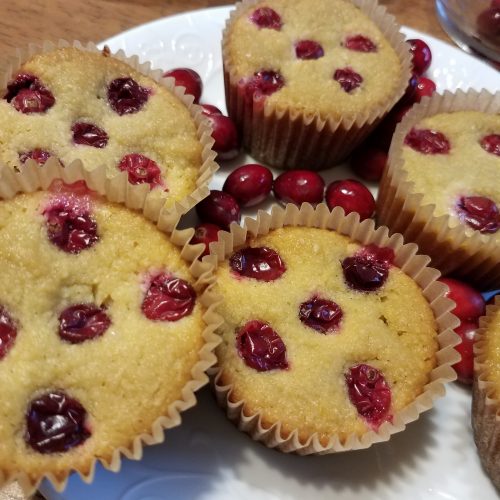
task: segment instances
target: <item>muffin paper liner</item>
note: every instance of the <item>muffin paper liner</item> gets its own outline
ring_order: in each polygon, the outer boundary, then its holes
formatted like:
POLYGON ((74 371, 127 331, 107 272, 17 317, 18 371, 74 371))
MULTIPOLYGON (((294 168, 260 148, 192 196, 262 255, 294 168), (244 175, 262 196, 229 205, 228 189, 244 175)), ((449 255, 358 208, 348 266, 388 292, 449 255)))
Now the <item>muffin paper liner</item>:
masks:
POLYGON ((228 48, 231 24, 246 10, 261 0, 243 0, 237 4, 226 23, 222 41, 222 54, 224 65, 224 77, 227 107, 229 116, 235 121, 242 135, 243 145, 253 157, 274 167, 283 169, 304 168, 312 170, 319 170, 332 167, 347 157, 378 124, 404 93, 411 75, 411 58, 407 44, 394 17, 388 14, 385 7, 379 6, 375 0, 352 0, 378 27, 396 52, 401 62, 401 78, 399 86, 392 98, 384 105, 370 112, 366 111, 357 117, 337 118, 321 113, 305 113, 299 110, 270 103, 264 98, 254 95, 251 103, 246 99, 244 85, 237 73, 228 48))
POLYGON ((48 472, 43 476, 34 478, 22 471, 10 472, 0 469, 0 487, 14 481, 18 482, 26 494, 31 494, 36 490, 43 479, 49 479, 57 491, 61 491, 65 488, 70 472, 77 472, 86 483, 92 482, 97 459, 107 469, 117 472, 121 467, 122 455, 130 459, 137 460, 141 459, 144 446, 164 442, 164 430, 180 425, 181 421, 180 413, 196 405, 195 392, 208 383, 207 369, 215 364, 216 360, 214 350, 220 342, 220 338, 215 332, 222 322, 222 318, 216 313, 216 304, 208 288, 211 271, 209 263, 202 263, 198 259, 203 250, 200 245, 190 245, 189 241, 194 233, 194 229, 174 230, 171 234, 166 230, 171 228, 171 215, 145 185, 130 185, 123 176, 107 177, 105 165, 98 167, 91 171, 87 170, 80 161, 75 161, 64 168, 54 157, 41 167, 34 162, 27 163, 20 174, 7 167, 0 167, 0 198, 9 199, 19 192, 31 192, 41 189, 45 189, 56 179, 61 179, 68 184, 78 181, 84 180, 89 188, 104 196, 108 201, 117 202, 141 213, 148 219, 156 223, 158 228, 167 233, 171 242, 181 249, 181 257, 188 262, 190 271, 194 279, 194 287, 198 294, 198 299, 205 310, 203 317, 205 328, 202 333, 205 343, 198 353, 199 359, 191 370, 191 379, 186 383, 181 392, 181 398, 170 403, 162 416, 158 417, 152 426, 150 432, 135 436, 127 447, 116 448, 111 456, 96 458, 85 470, 73 469, 55 474, 48 472))
MULTIPOLYGON (((193 96, 186 94, 184 87, 175 86, 175 81, 173 77, 163 78, 161 70, 152 70, 150 62, 140 63, 138 56, 127 57, 122 49, 113 54, 107 47, 103 50, 112 57, 126 63, 135 70, 151 78, 157 83, 165 87, 172 93, 187 107, 196 126, 198 139, 202 147, 201 158, 201 164, 196 182, 195 190, 180 200, 176 201, 166 209, 163 224, 171 232, 182 215, 186 213, 209 194, 208 186, 214 174, 219 168, 215 161, 216 153, 211 149, 214 142, 211 136, 212 130, 210 123, 202 113, 202 108, 193 103, 193 96)), ((46 41, 41 46, 33 44, 24 49, 18 48, 16 56, 9 63, 5 71, 3 79, 0 83, 0 88, 6 89, 7 84, 25 62, 35 55, 53 51, 61 48, 72 47, 82 50, 97 53, 102 53, 94 43, 83 44, 78 41, 69 42, 61 39, 57 44, 46 41)), ((150 202, 158 206, 165 203, 169 194, 159 189, 153 189, 151 193, 150 202)), ((127 183, 127 173, 117 171, 116 176, 123 177, 122 184, 127 183)), ((90 170, 91 166, 85 165, 86 170, 90 170)))
POLYGON ((500 93, 492 94, 484 90, 480 92, 470 90, 466 92, 459 90, 455 93, 447 91, 442 95, 435 94, 430 98, 425 98, 408 112, 396 129, 389 152, 388 165, 381 180, 377 202, 377 220, 390 228, 391 232, 401 232, 406 240, 415 242, 422 252, 429 255, 433 266, 439 269, 444 274, 452 273, 474 283, 484 289, 491 287, 500 286, 500 246, 493 238, 479 232, 470 230, 461 224, 453 227, 450 215, 434 216, 435 204, 422 204, 423 193, 415 192, 413 183, 407 180, 402 154, 404 138, 411 128, 424 118, 440 113, 465 110, 472 110, 493 113, 500 113, 500 93))
POLYGON ((488 370, 485 363, 487 357, 485 336, 493 317, 500 309, 500 296, 496 296, 494 305, 487 306, 486 316, 480 317, 480 327, 476 332, 476 338, 474 344, 474 374, 472 408, 472 423, 475 441, 482 464, 495 486, 500 490, 500 400, 495 397, 495 384, 488 380, 488 370))
MULTIPOLYGON (((420 286, 434 313, 438 332, 439 349, 436 354, 436 365, 429 375, 429 381, 415 401, 394 415, 392 423, 384 422, 377 432, 371 430, 360 436, 353 434, 341 441, 338 436, 333 436, 326 445, 321 443, 317 434, 309 435, 306 440, 300 438, 298 429, 284 436, 281 422, 266 422, 261 412, 253 413, 245 400, 237 400, 233 385, 224 383, 224 371, 218 366, 210 371, 215 376, 214 387, 218 403, 225 408, 228 416, 241 430, 249 434, 253 439, 263 442, 266 446, 276 448, 284 452, 294 452, 301 455, 312 454, 324 454, 366 448, 377 442, 387 441, 391 435, 404 430, 407 424, 417 419, 421 413, 431 408, 435 399, 445 395, 444 384, 457 379, 452 365, 461 358, 453 347, 461 341, 453 330, 459 323, 458 319, 449 312, 455 304, 443 295, 449 290, 444 284, 436 281, 440 275, 439 271, 428 267, 429 257, 417 254, 418 248, 415 244, 404 244, 401 234, 388 235, 388 229, 384 227, 375 228, 374 221, 369 219, 360 223, 358 214, 353 212, 346 217, 342 208, 336 207, 331 213, 324 203, 315 208, 305 203, 300 209, 293 204, 288 204, 285 208, 275 205, 270 214, 260 210, 256 219, 246 218, 243 228, 233 223, 229 232, 219 232, 219 241, 211 245, 211 254, 202 260, 212 265, 210 281, 216 282, 215 272, 219 263, 227 259, 234 249, 244 244, 248 236, 264 235, 275 229, 285 226, 299 226, 331 229, 349 237, 356 242, 365 245, 372 243, 378 246, 393 248, 395 255, 395 263, 420 286)), ((216 303, 221 303, 222 299, 219 295, 216 303)))

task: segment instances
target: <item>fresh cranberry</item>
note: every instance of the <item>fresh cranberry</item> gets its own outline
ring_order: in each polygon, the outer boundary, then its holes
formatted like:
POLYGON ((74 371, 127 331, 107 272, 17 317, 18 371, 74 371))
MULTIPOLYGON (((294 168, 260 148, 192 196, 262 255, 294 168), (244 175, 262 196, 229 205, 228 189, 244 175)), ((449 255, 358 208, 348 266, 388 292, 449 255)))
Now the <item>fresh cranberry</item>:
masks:
POLYGON ((381 178, 387 163, 388 156, 385 151, 375 146, 368 145, 355 151, 351 158, 350 164, 353 171, 360 177, 366 181, 373 181, 378 182, 381 178))
POLYGON ((337 69, 334 74, 333 78, 340 84, 343 90, 347 93, 349 93, 359 87, 363 81, 362 76, 347 66, 346 68, 337 69))
POLYGON ((213 105, 207 104, 200 104, 200 105, 202 109, 202 114, 209 116, 210 115, 222 115, 222 113, 220 109, 213 105))
POLYGON ((493 200, 486 197, 474 196, 470 196, 461 198, 457 205, 457 211, 458 217, 470 227, 483 233, 496 233, 500 227, 500 212, 498 207, 493 200))
POLYGON ((460 361, 456 363, 453 367, 456 371, 458 376, 458 381, 465 384, 472 384, 473 378, 473 365, 474 358, 473 351, 473 347, 476 331, 478 327, 477 322, 462 321, 455 331, 461 337, 461 343, 454 347, 459 353, 461 357, 460 361))
POLYGON ((173 77, 175 80, 175 85, 184 87, 186 90, 186 94, 194 96, 194 102, 198 103, 202 93, 203 88, 203 84, 200 75, 195 71, 189 68, 177 68, 168 71, 164 73, 163 77, 173 77))
POLYGON ((290 170, 279 175, 274 182, 273 190, 276 198, 286 203, 294 203, 299 205, 305 202, 316 204, 322 202, 324 193, 325 184, 323 178, 316 172, 308 170, 290 170))
POLYGON ((376 129, 369 139, 369 143, 387 152, 389 150, 393 135, 397 126, 412 107, 412 105, 400 103, 394 107, 382 121, 380 125, 376 129))
POLYGON ((415 102, 420 102, 422 98, 427 96, 430 97, 436 90, 436 85, 431 79, 421 76, 417 80, 416 90, 415 88, 414 98, 415 102))
POLYGON ((349 367, 351 368, 344 374, 350 401, 355 407, 360 416, 366 420, 370 425, 376 429, 385 421, 391 420, 390 410, 391 402, 391 390, 386 381, 383 375, 378 369, 366 364, 360 364, 349 367))
POLYGON ((263 70, 255 73, 246 83, 246 98, 250 101, 256 96, 268 96, 278 91, 285 85, 285 81, 281 74, 278 72, 270 70, 263 70))
POLYGON ((77 344, 101 336, 110 326, 111 320, 104 309, 92 304, 77 304, 64 309, 59 316, 59 336, 64 340, 73 344, 77 344))
POLYGON ((232 271, 238 275, 244 277, 256 279, 260 281, 273 281, 281 277, 286 270, 286 267, 279 254, 273 249, 266 247, 247 247, 234 252, 231 256, 229 262, 232 271))
POLYGON ((261 203, 269 194, 272 188, 273 182, 273 176, 271 172, 268 168, 258 164, 247 164, 236 169, 227 177, 222 190, 232 195, 237 201, 241 207, 249 207, 261 203))
POLYGON ((263 7, 257 9, 251 14, 250 19, 255 25, 261 28, 273 29, 279 31, 282 25, 281 18, 279 14, 271 8, 267 7, 263 7))
POLYGON ((238 155, 240 148, 240 141, 238 132, 232 119, 221 114, 210 114, 206 116, 212 127, 212 137, 214 140, 213 150, 217 152, 217 160, 229 160, 233 159, 238 155))
POLYGON ((286 356, 286 347, 280 336, 267 324, 257 320, 253 320, 248 322, 237 332, 236 345, 239 356, 243 359, 246 365, 258 371, 268 371, 276 369, 287 369, 289 365, 286 356))
POLYGON ((84 145, 99 148, 103 148, 107 145, 109 137, 105 131, 93 124, 81 122, 78 122, 72 125, 73 140, 75 144, 84 145))
POLYGON ((25 164, 28 159, 32 159, 33 160, 40 165, 44 165, 49 158, 51 157, 51 153, 48 152, 39 148, 36 148, 32 150, 27 152, 19 153, 19 159, 22 164, 25 164))
POLYGON ((12 318, 7 310, 4 306, 0 305, 0 360, 4 358, 13 345, 15 341, 17 334, 17 326, 15 322, 12 318))
POLYGON ((377 47, 373 41, 367 37, 360 35, 353 35, 355 36, 350 36, 345 39, 343 46, 350 50, 361 52, 377 52, 377 47))
POLYGON ((481 147, 486 151, 497 156, 500 156, 500 134, 491 134, 482 138, 480 142, 481 147))
POLYGON ((432 55, 431 51, 429 47, 423 40, 419 39, 410 39, 406 41, 410 47, 410 52, 412 56, 413 72, 418 75, 423 75, 430 65, 432 60, 432 55))
POLYGON ((339 206, 343 208, 346 214, 353 212, 358 212, 361 220, 372 217, 375 209, 375 201, 371 193, 366 186, 356 180, 349 179, 345 180, 340 180, 332 182, 327 188, 325 197, 329 209, 339 206))
POLYGON ((404 143, 416 151, 425 154, 448 154, 450 150, 450 142, 444 134, 438 131, 426 129, 418 129, 412 128, 405 138, 404 143))
POLYGON ((162 186, 161 170, 157 163, 144 155, 136 153, 132 153, 124 156, 118 165, 119 170, 128 172, 128 180, 132 185, 145 183, 149 184, 152 190, 155 186, 162 186))
POLYGON ((192 244, 205 244, 205 249, 201 256, 201 257, 209 254, 209 244, 218 240, 218 232, 222 229, 214 224, 207 223, 203 223, 196 226, 194 234, 190 242, 192 244))
POLYGON ((149 319, 155 321, 177 321, 191 313, 194 307, 196 298, 196 294, 193 288, 189 283, 182 279, 162 273, 153 278, 143 300, 141 308, 145 316, 149 319))
POLYGON ((485 301, 480 293, 466 283, 450 278, 440 278, 440 281, 449 287, 449 290, 445 296, 454 301, 456 305, 452 312, 454 314, 462 321, 475 321, 485 313, 485 301))
POLYGON ((140 86, 136 81, 129 77, 124 77, 113 80, 108 86, 107 95, 110 106, 118 115, 131 114, 136 113, 141 110, 148 100, 151 90, 147 88, 140 86))
POLYGON ((477 27, 479 35, 483 37, 487 40, 497 45, 500 45, 500 6, 493 6, 487 9, 486 9, 479 14, 477 18, 477 27))
POLYGON ((24 113, 43 113, 55 104, 55 99, 53 95, 40 81, 37 77, 29 74, 20 74, 11 82, 7 86, 7 92, 4 97, 8 102, 13 104, 14 108, 18 111, 24 113))
POLYGON ((299 309, 299 317, 302 322, 311 328, 323 334, 335 332, 339 327, 343 316, 343 312, 339 305, 332 301, 315 296, 308 301, 301 303, 299 309))
POLYGON ((26 432, 24 438, 26 443, 37 452, 44 454, 65 452, 83 443, 91 434, 86 425, 87 412, 80 402, 61 391, 57 390, 46 393, 31 401, 26 413, 26 432))
POLYGON ((320 58, 324 56, 324 51, 322 47, 319 43, 312 40, 301 40, 295 44, 295 54, 298 59, 307 60, 311 60, 320 58))
POLYGON ((239 223, 240 219, 240 208, 235 198, 229 194, 218 190, 212 190, 209 196, 196 205, 196 211, 200 219, 204 222, 212 223, 224 229, 228 229, 231 223, 234 222, 239 223))

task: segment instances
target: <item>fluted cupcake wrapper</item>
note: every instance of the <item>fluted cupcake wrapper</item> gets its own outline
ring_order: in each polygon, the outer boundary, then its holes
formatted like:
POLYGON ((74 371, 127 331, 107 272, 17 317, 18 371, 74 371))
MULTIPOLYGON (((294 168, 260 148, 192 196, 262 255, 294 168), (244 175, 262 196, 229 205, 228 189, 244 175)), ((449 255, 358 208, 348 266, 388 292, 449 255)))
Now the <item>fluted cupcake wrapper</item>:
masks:
POLYGON ((379 6, 375 0, 353 0, 354 4, 358 7, 377 25, 396 52, 401 62, 402 69, 400 82, 397 90, 388 102, 371 112, 366 111, 355 118, 336 118, 318 113, 305 113, 300 110, 274 105, 261 96, 254 95, 251 103, 246 97, 244 85, 236 71, 228 49, 228 35, 232 25, 241 13, 253 5, 257 4, 260 0, 243 0, 237 4, 226 23, 222 41, 222 51, 226 100, 229 115, 236 123, 241 132, 244 146, 254 158, 277 168, 285 169, 302 168, 313 170, 319 170, 332 167, 344 159, 366 138, 404 93, 411 75, 411 58, 405 39, 394 17, 388 14, 385 7, 379 6))
POLYGON ((427 254, 431 257, 433 266, 439 269, 444 274, 453 273, 475 283, 484 289, 500 285, 500 245, 494 241, 494 237, 467 228, 461 224, 455 225, 451 223, 451 216, 445 215, 436 217, 434 204, 422 204, 423 193, 416 192, 413 183, 408 181, 402 157, 404 138, 413 126, 426 117, 441 113, 466 110, 472 110, 493 113, 500 113, 500 93, 492 94, 484 90, 480 92, 470 90, 466 92, 459 90, 455 94, 447 91, 442 95, 436 93, 430 98, 425 98, 408 112, 396 129, 389 153, 388 165, 381 180, 377 202, 377 220, 390 228, 391 232, 401 232, 406 240, 415 242, 423 253, 427 254))
POLYGON ((70 473, 77 472, 84 482, 90 483, 93 479, 97 460, 106 468, 116 472, 120 470, 123 456, 135 460, 141 459, 144 446, 164 442, 164 430, 180 425, 182 412, 196 405, 195 392, 208 383, 207 370, 217 362, 214 351, 221 339, 215 332, 222 322, 222 318, 217 314, 215 300, 207 288, 210 284, 211 264, 198 261, 202 248, 188 244, 194 233, 193 229, 171 231, 171 213, 165 210, 162 203, 143 185, 131 185, 122 174, 110 179, 106 174, 106 166, 100 166, 90 171, 78 160, 64 167, 55 159, 51 157, 43 167, 33 162, 28 162, 19 174, 8 167, 0 166, 0 199, 13 197, 17 193, 26 193, 48 188, 54 180, 60 179, 69 184, 83 180, 90 189, 105 197, 108 201, 120 203, 133 210, 138 211, 158 226, 181 251, 181 256, 189 265, 190 272, 195 280, 194 287, 198 294, 198 298, 204 309, 203 319, 205 326, 202 336, 205 342, 198 354, 198 360, 191 369, 191 379, 186 383, 181 392, 181 398, 170 403, 162 415, 155 420, 149 432, 134 436, 128 446, 116 448, 110 456, 95 458, 86 469, 71 469, 56 474, 48 472, 42 476, 34 478, 23 471, 8 472, 0 467, 0 487, 14 481, 18 482, 26 494, 32 494, 38 487, 42 480, 48 479, 59 492, 65 488, 70 473))
MULTIPOLYGON (((212 130, 210 123, 202 113, 202 108, 193 103, 193 96, 186 94, 184 87, 176 86, 174 78, 164 78, 161 70, 152 70, 150 62, 140 62, 138 56, 127 57, 123 50, 113 53, 109 51, 110 56, 126 63, 135 70, 151 78, 159 84, 165 87, 179 99, 188 109, 196 125, 198 139, 202 147, 201 158, 201 164, 196 181, 196 188, 186 196, 172 204, 168 202, 168 193, 156 188, 151 191, 150 202, 156 205, 167 204, 164 213, 168 213, 168 217, 165 216, 163 224, 168 231, 172 231, 182 215, 186 213, 198 203, 209 195, 209 184, 214 174, 219 168, 215 161, 216 153, 212 150, 213 140, 211 136, 212 130)), ((0 84, 0 88, 5 89, 8 83, 22 65, 34 55, 53 51, 61 48, 72 47, 85 51, 102 53, 94 43, 83 44, 78 41, 69 42, 61 39, 57 44, 47 41, 40 45, 31 44, 26 48, 22 49, 18 48, 16 56, 10 61, 0 84)), ((117 170, 115 176, 122 177, 127 181, 127 175, 117 170)), ((94 169, 96 165, 83 165, 88 170, 94 169)), ((29 158, 26 163, 35 162, 29 158)), ((109 171, 107 175, 111 177, 109 171)))
MULTIPOLYGON (((246 401, 235 399, 233 385, 223 383, 224 371, 219 366, 210 371, 214 378, 214 387, 218 402, 226 409, 227 415, 242 430, 258 441, 284 452, 294 452, 302 455, 311 454, 324 454, 366 448, 377 442, 387 441, 393 434, 404 430, 407 424, 417 419, 421 413, 433 407, 435 399, 444 396, 446 383, 456 379, 456 374, 452 366, 461 358, 453 347, 459 343, 459 337, 452 331, 459 323, 458 319, 449 312, 454 306, 453 302, 445 297, 448 288, 436 280, 440 275, 439 271, 428 267, 429 257, 417 254, 418 248, 415 244, 404 244, 403 238, 399 233, 388 237, 388 229, 384 227, 375 228, 373 220, 369 219, 360 223, 358 213, 345 214, 340 206, 331 211, 322 203, 315 208, 305 203, 300 209, 292 203, 283 208, 275 205, 270 213, 259 211, 256 219, 246 218, 243 227, 233 224, 229 232, 220 232, 218 242, 212 243, 210 255, 204 258, 203 262, 211 265, 214 273, 220 263, 228 258, 236 248, 244 244, 249 236, 255 237, 285 226, 298 226, 324 228, 336 231, 363 245, 371 244, 392 248, 395 253, 395 264, 414 280, 420 287, 434 314, 438 330, 439 349, 436 355, 436 367, 431 371, 423 392, 409 405, 394 415, 393 421, 383 423, 377 431, 371 430, 362 435, 351 435, 342 440, 337 436, 332 436, 326 445, 322 444, 317 434, 310 435, 305 441, 300 439, 298 429, 285 436, 282 431, 282 422, 265 423, 261 412, 254 413, 246 401)), ((215 274, 208 278, 212 283, 216 281, 215 274)), ((216 303, 221 303, 222 297, 215 297, 216 303)))

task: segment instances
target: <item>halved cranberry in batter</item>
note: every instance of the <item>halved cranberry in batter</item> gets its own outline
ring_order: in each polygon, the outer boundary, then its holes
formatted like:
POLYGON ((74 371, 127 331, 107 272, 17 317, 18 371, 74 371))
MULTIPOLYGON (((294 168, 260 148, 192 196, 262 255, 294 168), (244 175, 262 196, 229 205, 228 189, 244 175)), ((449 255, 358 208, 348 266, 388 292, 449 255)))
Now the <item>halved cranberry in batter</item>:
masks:
POLYGON ((103 308, 99 307, 94 304, 76 304, 65 309, 59 316, 59 336, 66 341, 75 344, 101 336, 110 326, 111 320, 103 308))
POLYGON ((468 197, 462 197, 457 204, 457 212, 460 219, 472 228, 483 233, 489 234, 497 232, 500 227, 500 212, 498 207, 494 201, 486 197, 476 196, 470 196, 468 197))
POLYGON ((237 332, 236 345, 239 356, 243 359, 246 365, 258 371, 268 371, 276 369, 287 369, 289 365, 286 356, 286 346, 278 333, 273 330, 269 324, 257 320, 253 320, 248 322, 237 332))
POLYGON ((242 277, 253 278, 262 281, 272 281, 278 279, 286 271, 286 267, 279 254, 273 249, 266 247, 246 247, 235 252, 231 255, 229 262, 232 271, 242 277))
POLYGON ((90 123, 78 122, 72 125, 73 140, 75 144, 89 146, 97 148, 103 148, 107 145, 109 137, 104 130, 90 123))
POLYGON ((285 81, 283 77, 279 72, 270 70, 264 70, 257 72, 247 81, 245 86, 246 96, 249 100, 252 100, 254 95, 261 95, 268 96, 279 90, 285 85, 285 81))
POLYGON ((355 36, 350 36, 345 39, 343 46, 350 50, 367 53, 370 52, 377 52, 377 47, 375 43, 370 39, 362 35, 353 35, 355 36))
POLYGON ((7 92, 4 97, 7 102, 11 103, 17 111, 27 114, 32 113, 43 113, 54 105, 55 99, 52 93, 42 84, 38 78, 30 74, 19 74, 14 80, 7 85, 7 92))
POLYGON ((87 413, 85 409, 79 401, 69 396, 65 392, 58 390, 48 392, 31 401, 26 413, 26 430, 24 438, 26 443, 37 452, 44 454, 65 452, 85 442, 91 435, 86 423, 87 413))
POLYGON ((279 31, 281 28, 282 24, 280 15, 274 10, 269 7, 262 7, 257 9, 251 14, 250 19, 254 24, 260 28, 264 28, 273 29, 279 31))
POLYGON ((359 364, 350 367, 345 374, 345 379, 350 401, 356 408, 360 416, 366 420, 369 425, 376 429, 385 421, 390 421, 392 417, 389 412, 391 404, 391 390, 386 381, 383 375, 378 369, 366 364, 359 364))
POLYGON ((194 307, 196 298, 196 294, 192 286, 184 280, 173 276, 162 273, 153 278, 146 293, 141 306, 142 311, 147 318, 154 321, 177 321, 191 313, 194 307))
POLYGON ((349 93, 359 87, 363 81, 363 79, 361 75, 350 68, 346 66, 346 68, 337 69, 334 74, 333 78, 340 84, 343 90, 347 93, 349 93))
POLYGON ((141 86, 133 79, 129 77, 122 77, 114 80, 109 84, 107 94, 108 100, 111 107, 116 113, 120 115, 136 113, 141 110, 148 100, 151 90, 141 86))
POLYGON ((36 148, 27 152, 19 153, 19 159, 22 164, 25 164, 28 159, 32 159, 40 165, 44 165, 48 159, 52 156, 50 152, 43 150, 39 148, 36 148))
POLYGON ((295 54, 298 59, 307 60, 312 60, 320 58, 324 56, 324 51, 322 47, 318 42, 311 40, 301 40, 295 44, 295 54))
POLYGON ((438 131, 427 129, 418 129, 412 128, 405 138, 404 143, 416 151, 425 154, 448 154, 451 148, 450 143, 446 136, 442 133, 438 131))
POLYGON ((140 184, 145 183, 149 184, 152 190, 155 186, 162 186, 161 170, 157 163, 144 155, 136 153, 132 153, 124 156, 118 165, 119 170, 128 172, 128 179, 131 184, 140 184))
POLYGON ((299 309, 299 318, 304 324, 317 331, 324 334, 331 333, 338 330, 343 316, 343 312, 339 305, 332 301, 327 299, 323 299, 317 296, 315 296, 308 301, 301 303, 299 309))
POLYGON ((481 147, 486 151, 497 156, 500 156, 500 134, 491 134, 482 138, 480 142, 481 147))
POLYGON ((13 345, 14 345, 17 334, 17 325, 7 310, 3 305, 0 305, 0 360, 4 358, 13 345))

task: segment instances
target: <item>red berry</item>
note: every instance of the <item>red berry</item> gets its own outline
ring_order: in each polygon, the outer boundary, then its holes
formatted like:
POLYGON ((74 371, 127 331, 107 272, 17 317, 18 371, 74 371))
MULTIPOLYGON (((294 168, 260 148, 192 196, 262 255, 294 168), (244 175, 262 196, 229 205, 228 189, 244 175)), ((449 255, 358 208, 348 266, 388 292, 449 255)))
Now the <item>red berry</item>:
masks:
POLYGON ((410 39, 406 41, 410 47, 410 51, 412 55, 413 71, 416 74, 420 76, 428 69, 431 63, 432 59, 432 55, 431 51, 429 47, 423 40, 419 39, 410 39))
POLYGON ((350 164, 353 171, 360 177, 366 181, 373 181, 378 182, 381 178, 386 165, 388 157, 387 153, 383 150, 374 146, 369 146, 369 145, 356 150, 351 158, 350 164))
POLYGON ((301 40, 295 44, 295 54, 298 59, 307 60, 312 60, 320 58, 324 56, 324 51, 322 47, 319 43, 312 40, 301 40))
POLYGON ((360 52, 377 52, 377 47, 373 41, 367 37, 360 35, 355 35, 346 38, 343 44, 347 49, 360 52))
POLYGON ((257 72, 249 79, 245 82, 245 91, 247 100, 252 101, 255 96, 268 96, 281 89, 285 85, 285 81, 281 74, 278 72, 270 70, 262 70, 257 72))
POLYGON ((327 187, 325 199, 330 210, 337 206, 343 207, 346 215, 352 212, 358 212, 361 220, 372 217, 375 210, 375 201, 371 193, 366 186, 356 180, 349 179, 334 181, 327 187))
POLYGON ((433 81, 426 77, 420 76, 418 78, 414 96, 414 102, 420 102, 423 97, 430 96, 436 91, 436 85, 433 81))
POLYGON ((486 151, 497 156, 500 156, 500 134, 491 134, 482 138, 480 142, 481 147, 486 151))
POLYGON ((221 114, 208 114, 207 118, 212 127, 212 137, 215 141, 213 148, 217 153, 217 160, 230 160, 234 158, 238 155, 240 148, 240 142, 238 132, 234 123, 230 118, 221 114))
POLYGON ((496 7, 500 8, 500 0, 491 0, 490 7, 496 7))
POLYGON ((7 310, 4 306, 0 305, 0 361, 4 358, 13 345, 17 336, 17 327, 16 323, 11 316, 7 310))
POLYGON ((40 81, 37 77, 29 74, 18 74, 14 80, 7 85, 7 92, 4 97, 7 101, 12 104, 17 111, 24 113, 43 113, 55 104, 55 99, 53 95, 40 81))
POLYGON ((27 159, 32 159, 40 165, 44 165, 48 159, 53 155, 47 151, 43 150, 39 148, 35 148, 34 150, 26 152, 19 153, 19 159, 22 164, 26 163, 27 159))
POLYGON ((157 163, 142 154, 134 153, 123 156, 118 166, 119 170, 128 172, 128 181, 133 185, 145 183, 149 184, 152 190, 155 186, 162 186, 161 170, 157 163))
POLYGON ((210 251, 209 248, 209 243, 217 241, 218 237, 218 233, 221 229, 220 227, 214 224, 206 223, 197 225, 195 229, 195 233, 192 238, 190 242, 192 244, 205 244, 205 249, 201 256, 208 255, 210 251))
POLYGON ((84 145, 99 148, 103 148, 107 145, 109 137, 105 131, 90 123, 79 122, 72 125, 73 140, 75 144, 84 145))
POLYGON ((240 208, 235 198, 229 194, 218 190, 212 190, 209 196, 196 205, 196 211, 200 219, 204 222, 212 223, 224 229, 229 229, 230 224, 233 222, 239 223, 240 219, 240 208))
POLYGON ((340 84, 343 90, 347 93, 349 93, 359 87, 363 81, 363 79, 361 75, 350 68, 346 66, 346 68, 337 69, 334 74, 333 78, 340 84))
POLYGON ((299 309, 299 319, 307 326, 323 334, 332 333, 338 330, 343 316, 343 312, 339 305, 332 301, 315 296, 308 301, 301 303, 299 309))
POLYGON ((104 309, 93 304, 76 304, 65 309, 59 316, 59 336, 64 340, 72 344, 76 344, 99 337, 108 329, 111 324, 111 320, 104 309))
POLYGON ((261 28, 273 29, 279 31, 282 25, 281 18, 279 14, 271 8, 267 7, 263 7, 257 9, 251 14, 250 19, 254 24, 261 28))
POLYGON ((477 27, 479 35, 496 45, 500 45, 500 6, 493 6, 487 9, 486 9, 479 14, 477 20, 477 27))
POLYGON ((111 107, 118 115, 131 114, 139 112, 144 106, 148 100, 151 90, 147 88, 140 86, 136 81, 129 77, 122 78, 118 78, 110 82, 107 92, 108 101, 111 107))
POLYGON ((473 364, 474 359, 473 350, 473 345, 475 338, 475 332, 478 327, 476 322, 472 322, 462 321, 455 331, 461 338, 461 343, 454 347, 461 356, 461 360, 452 367, 457 371, 458 381, 466 384, 472 384, 473 378, 473 364))
POLYGON ((438 131, 426 129, 418 129, 412 128, 406 136, 404 140, 404 144, 407 145, 416 151, 425 154, 448 154, 451 148, 450 143, 446 136, 442 133, 438 131))
POLYGON ((213 105, 207 104, 200 104, 200 105, 202 109, 202 114, 207 115, 222 115, 222 113, 219 108, 213 105))
POLYGON ((187 94, 194 96, 194 102, 198 103, 202 93, 203 88, 203 84, 200 75, 195 71, 189 68, 175 68, 164 73, 163 77, 173 77, 175 80, 175 85, 184 87, 187 94))
POLYGON ((227 177, 223 187, 223 191, 228 193, 234 197, 241 207, 249 207, 261 203, 269 194, 272 188, 273 182, 273 176, 271 172, 268 168, 258 164, 247 164, 236 169, 227 177))
POLYGON ((266 247, 247 247, 234 252, 231 256, 229 262, 232 272, 242 277, 252 278, 261 281, 273 281, 281 277, 286 270, 286 267, 279 254, 273 249, 266 247))
POLYGON ((486 197, 474 196, 470 196, 461 198, 457 205, 457 211, 458 217, 470 227, 483 233, 496 233, 500 228, 500 212, 498 207, 493 200, 486 197))
POLYGON ((307 202, 313 204, 317 204, 323 201, 323 197, 325 184, 323 178, 316 172, 308 170, 291 170, 282 173, 275 179, 273 189, 276 198, 285 203, 294 203, 298 205, 307 202))
POLYGON ((477 319, 485 313, 485 301, 480 293, 466 283, 450 278, 440 278, 439 281, 447 285, 449 289, 445 296, 454 301, 456 305, 452 312, 454 314, 462 321, 477 321, 477 319))

